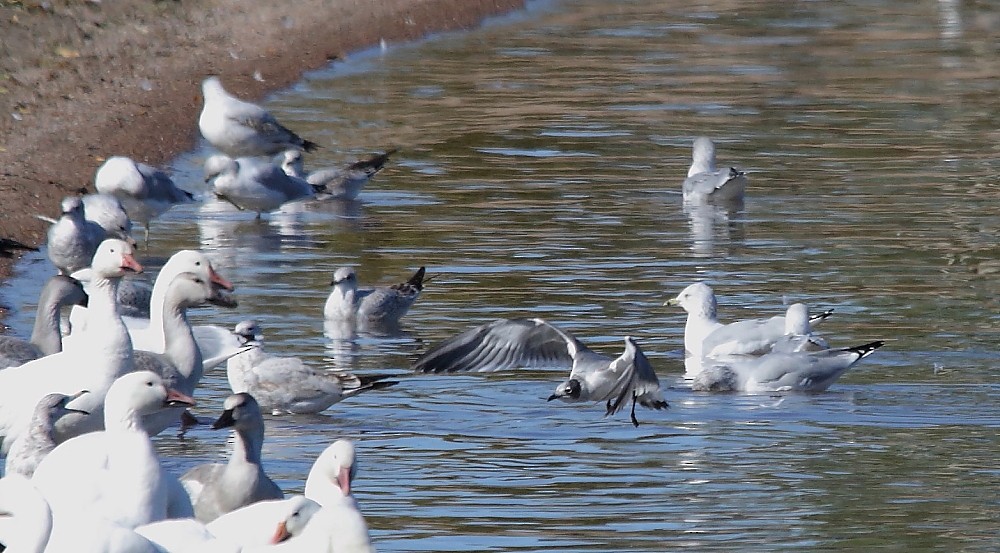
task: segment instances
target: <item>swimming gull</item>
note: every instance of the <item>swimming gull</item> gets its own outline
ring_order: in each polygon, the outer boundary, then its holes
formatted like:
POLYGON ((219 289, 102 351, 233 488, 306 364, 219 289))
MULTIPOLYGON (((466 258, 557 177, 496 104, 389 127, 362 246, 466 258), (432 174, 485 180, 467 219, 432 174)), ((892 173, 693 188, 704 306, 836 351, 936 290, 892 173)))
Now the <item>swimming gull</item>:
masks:
POLYGON ((363 289, 359 289, 356 274, 353 268, 341 267, 335 271, 331 284, 333 288, 324 305, 324 315, 327 320, 353 321, 362 326, 389 326, 396 325, 418 298, 424 286, 425 267, 420 267, 412 277, 405 282, 394 285, 363 289))
POLYGON ((199 120, 199 129, 208 142, 224 153, 232 157, 253 156, 270 156, 287 149, 310 151, 316 149, 318 145, 302 138, 282 125, 267 111, 258 105, 238 99, 227 92, 218 77, 213 76, 205 79, 202 84, 204 103, 199 120))
POLYGON ((394 148, 382 154, 375 154, 367 158, 354 162, 342 167, 333 167, 318 169, 307 173, 304 169, 302 152, 298 150, 286 150, 280 154, 280 165, 285 174, 305 179, 312 185, 322 187, 322 191, 318 194, 317 199, 354 200, 362 189, 386 164, 391 154, 396 153, 394 148))
POLYGON ((683 197, 685 202, 698 203, 714 200, 730 202, 742 202, 747 182, 746 173, 732 168, 716 169, 715 145, 708 137, 699 137, 693 143, 693 159, 686 178, 682 185, 683 197))
MULTIPOLYGON (((667 300, 664 305, 682 307, 687 313, 684 335, 685 350, 697 358, 706 355, 762 354, 770 350, 786 333, 786 323, 785 316, 778 316, 767 319, 758 319, 725 325, 717 320, 717 301, 712 287, 702 282, 689 285, 675 297, 667 300), (706 338, 720 331, 718 339, 713 338, 706 348, 706 338), (731 330, 727 327, 735 325, 731 330)), ((833 313, 829 310, 814 316, 809 316, 806 309, 807 325, 801 334, 811 335, 811 326, 827 318, 833 313)), ((792 328, 796 328, 800 323, 792 321, 792 328)), ((797 308, 792 313, 800 313, 797 308)))
POLYGON ((703 369, 693 378, 692 389, 698 391, 746 392, 751 393, 774 392, 820 392, 825 390, 850 368, 883 345, 884 341, 874 341, 862 345, 840 349, 832 349, 808 352, 775 352, 756 357, 733 357, 723 360, 705 359, 703 369))
POLYGON ((208 157, 204 166, 206 182, 211 182, 216 196, 242 210, 256 211, 258 219, 263 212, 273 211, 290 202, 312 198, 321 187, 311 185, 304 179, 288 175, 268 159, 244 157, 236 159, 221 154, 208 157))
POLYGON ((254 396, 262 407, 271 411, 275 414, 288 413, 298 414, 317 413, 342 400, 369 390, 380 389, 395 385, 397 381, 385 380, 391 375, 356 375, 346 371, 314 370, 298 357, 286 357, 269 354, 263 351, 263 341, 260 326, 253 320, 239 322, 233 332, 243 345, 252 347, 247 351, 234 356, 227 363, 227 376, 233 393, 246 392, 254 396))
POLYGON ((586 401, 606 402, 606 416, 619 412, 628 400, 632 401, 631 422, 638 427, 635 411, 636 402, 651 409, 663 409, 669 406, 662 396, 659 381, 651 365, 633 338, 625 337, 625 353, 614 359, 592 351, 570 334, 541 319, 530 319, 501 319, 470 329, 439 344, 419 358, 412 367, 417 371, 434 373, 464 371, 487 372, 515 368, 571 367, 570 377, 557 387, 548 400, 558 399, 569 402, 586 401))

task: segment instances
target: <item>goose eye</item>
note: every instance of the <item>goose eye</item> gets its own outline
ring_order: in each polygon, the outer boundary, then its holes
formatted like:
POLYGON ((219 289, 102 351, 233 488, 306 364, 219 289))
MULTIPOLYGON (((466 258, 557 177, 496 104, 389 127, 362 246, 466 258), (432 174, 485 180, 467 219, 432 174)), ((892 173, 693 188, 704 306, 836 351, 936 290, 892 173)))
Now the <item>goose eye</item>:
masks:
POLYGON ((194 281, 194 282, 199 284, 203 284, 204 282, 203 280, 199 278, 195 278, 194 281))
POLYGON ((155 384, 151 381, 147 381, 146 383, 147 387, 153 387, 154 385, 155 384))
POLYGON ((201 266, 201 262, 199 261, 198 261, 194 264, 197 266, 201 266))

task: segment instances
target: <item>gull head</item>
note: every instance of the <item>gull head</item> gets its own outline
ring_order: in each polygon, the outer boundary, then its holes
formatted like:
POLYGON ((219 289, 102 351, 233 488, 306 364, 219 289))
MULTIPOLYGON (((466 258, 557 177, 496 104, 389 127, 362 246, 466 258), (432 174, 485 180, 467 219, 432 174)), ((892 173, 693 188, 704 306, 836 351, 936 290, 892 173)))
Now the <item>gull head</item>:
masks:
POLYGON ((209 157, 204 164, 204 168, 205 182, 209 182, 214 178, 224 174, 237 174, 239 167, 237 161, 230 157, 222 154, 217 154, 209 157))
POLYGON ((61 202, 61 215, 82 219, 84 215, 84 205, 80 197, 76 196, 67 196, 61 202))
POLYGON ((304 169, 302 152, 293 149, 291 150, 286 150, 279 155, 280 159, 279 164, 284 172, 290 176, 295 176, 301 178, 305 178, 305 173, 304 169))
POLYGON ((355 288, 357 284, 356 278, 356 274, 353 268, 349 267, 341 267, 335 271, 330 284, 332 286, 338 287, 342 285, 349 288, 355 288))
POLYGON ((811 332, 809 321, 809 314, 808 307, 802 303, 796 303, 789 306, 786 311, 785 320, 785 335, 805 335, 811 332))
POLYGON ((238 337, 241 346, 254 342, 260 342, 262 339, 262 333, 259 324, 256 320, 245 320, 238 323, 232 332, 238 337))
POLYGON ((669 299, 663 304, 669 306, 681 306, 688 314, 699 314, 714 317, 717 310, 717 302, 713 291, 711 287, 704 283, 699 282, 688 286, 683 290, 674 298, 669 299))
POLYGON ((697 174, 715 171, 715 146, 711 139, 707 137, 697 137, 693 144, 692 159, 692 163, 687 176, 689 177, 697 174))
POLYGON ((582 387, 581 383, 578 379, 572 378, 558 386, 553 394, 548 397, 547 401, 551 401, 557 399, 568 402, 578 401, 581 399, 582 391, 582 387))
POLYGON ((224 94, 225 91, 218 76, 211 76, 203 80, 202 85, 202 93, 206 100, 213 95, 224 94))

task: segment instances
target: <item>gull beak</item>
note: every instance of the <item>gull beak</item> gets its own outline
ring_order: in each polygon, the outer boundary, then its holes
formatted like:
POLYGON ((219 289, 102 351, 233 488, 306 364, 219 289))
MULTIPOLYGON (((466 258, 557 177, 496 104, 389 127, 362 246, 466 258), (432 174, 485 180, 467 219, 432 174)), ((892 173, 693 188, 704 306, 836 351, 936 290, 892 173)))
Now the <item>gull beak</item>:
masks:
POLYGON ((549 396, 546 401, 551 401, 557 399, 559 399, 561 396, 558 394, 553 394, 549 396))
POLYGON ((171 388, 167 388, 167 396, 164 401, 165 406, 178 406, 180 405, 193 406, 197 403, 191 397, 171 388))
POLYGON ((141 273, 143 271, 143 267, 139 264, 131 254, 124 254, 122 257, 121 268, 125 270, 137 273, 141 273))
POLYGON ((292 537, 290 533, 287 530, 285 521, 279 523, 275 532, 271 539, 271 544, 277 544, 285 541, 292 537))
POLYGON ((662 305, 667 306, 676 306, 680 305, 680 301, 677 297, 666 300, 662 305))

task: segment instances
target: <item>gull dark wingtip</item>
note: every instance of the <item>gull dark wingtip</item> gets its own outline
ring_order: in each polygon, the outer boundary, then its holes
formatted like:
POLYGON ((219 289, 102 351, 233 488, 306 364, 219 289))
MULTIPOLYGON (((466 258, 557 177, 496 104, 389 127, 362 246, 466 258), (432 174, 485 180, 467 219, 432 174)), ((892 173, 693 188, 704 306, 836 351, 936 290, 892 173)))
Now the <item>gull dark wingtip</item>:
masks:
POLYGON ((320 148, 320 145, 314 142, 307 140, 303 139, 302 143, 302 147, 304 151, 308 152, 312 152, 320 148))

